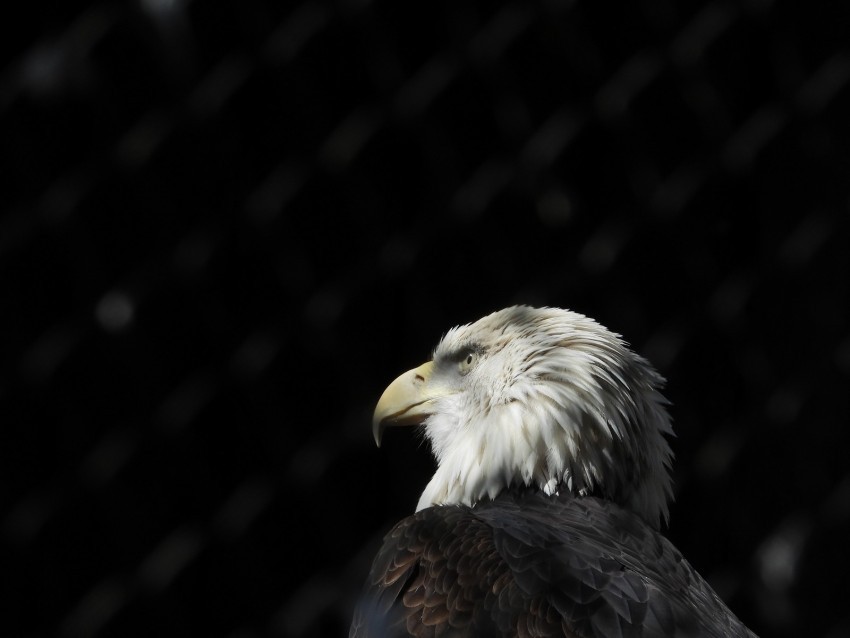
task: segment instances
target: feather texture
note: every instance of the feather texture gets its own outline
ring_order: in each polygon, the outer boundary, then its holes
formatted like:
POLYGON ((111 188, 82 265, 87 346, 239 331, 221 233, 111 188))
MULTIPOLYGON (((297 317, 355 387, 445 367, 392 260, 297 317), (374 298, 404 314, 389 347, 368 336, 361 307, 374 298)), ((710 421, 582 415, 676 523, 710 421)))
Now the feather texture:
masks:
POLYGON ((436 504, 462 503, 469 505, 494 496, 510 484, 534 485, 545 490, 561 484, 575 493, 599 493, 636 511, 655 527, 668 517, 668 503, 672 494, 668 471, 673 456, 665 437, 673 432, 660 389, 664 379, 642 358, 630 350, 620 337, 587 317, 567 310, 516 306, 491 314, 477 322, 449 330, 433 353, 439 382, 460 389, 435 403, 432 415, 423 423, 440 466, 420 499, 417 510, 436 504), (469 350, 482 353, 476 367, 461 379, 452 378, 457 353, 469 350))
POLYGON ((752 636, 674 546, 635 514, 597 497, 576 498, 567 492, 551 497, 531 487, 503 491, 497 498, 471 507, 463 505, 429 507, 398 523, 387 536, 375 560, 349 636, 481 636, 680 637, 693 636, 716 637, 752 636))

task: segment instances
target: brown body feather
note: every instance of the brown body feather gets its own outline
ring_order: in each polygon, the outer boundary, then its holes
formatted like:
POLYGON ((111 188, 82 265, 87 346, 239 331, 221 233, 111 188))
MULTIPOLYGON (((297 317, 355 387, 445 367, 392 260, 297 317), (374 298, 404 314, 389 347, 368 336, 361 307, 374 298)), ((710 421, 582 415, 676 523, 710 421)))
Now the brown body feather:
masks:
POLYGON ((471 507, 460 505, 430 507, 400 522, 389 532, 374 562, 351 627, 350 638, 386 636, 537 636, 596 637, 753 636, 671 543, 634 514, 597 497, 547 496, 536 489, 508 490, 494 500, 471 507))

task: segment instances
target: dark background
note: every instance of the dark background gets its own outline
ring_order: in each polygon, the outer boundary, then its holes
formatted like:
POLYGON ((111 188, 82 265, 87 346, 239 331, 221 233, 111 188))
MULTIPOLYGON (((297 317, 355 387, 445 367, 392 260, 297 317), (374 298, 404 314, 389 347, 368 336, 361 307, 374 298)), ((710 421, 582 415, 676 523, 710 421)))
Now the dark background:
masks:
POLYGON ((410 431, 391 431, 380 451, 371 442, 370 413, 383 388, 399 373, 425 360, 444 330, 515 302, 570 307, 618 331, 666 375, 676 429, 676 498, 668 535, 747 624, 764 636, 850 636, 848 402, 850 374, 848 207, 850 192, 850 10, 844 2, 603 2, 407 3, 145 0, 121 3, 56 3, 34 16, 3 20, 0 86, 2 334, 0 536, 4 636, 345 636, 354 599, 384 532, 412 510, 433 469, 428 452, 410 431))

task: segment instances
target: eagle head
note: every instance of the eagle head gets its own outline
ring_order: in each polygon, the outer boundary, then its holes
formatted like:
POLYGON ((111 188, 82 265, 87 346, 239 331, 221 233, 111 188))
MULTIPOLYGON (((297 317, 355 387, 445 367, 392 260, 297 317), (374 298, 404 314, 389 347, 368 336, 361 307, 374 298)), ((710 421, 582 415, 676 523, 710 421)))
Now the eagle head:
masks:
POLYGON ((634 353, 620 337, 586 316, 563 309, 513 306, 447 332, 434 351, 432 360, 399 376, 384 392, 374 412, 373 429, 378 446, 385 426, 423 425, 439 467, 421 497, 416 511, 433 505, 460 504, 472 506, 516 485, 537 488, 550 495, 567 490, 577 496, 598 495, 633 511, 654 527, 667 518, 671 489, 669 470, 673 454, 664 436, 673 434, 665 400, 659 391, 664 380, 646 360, 634 353))

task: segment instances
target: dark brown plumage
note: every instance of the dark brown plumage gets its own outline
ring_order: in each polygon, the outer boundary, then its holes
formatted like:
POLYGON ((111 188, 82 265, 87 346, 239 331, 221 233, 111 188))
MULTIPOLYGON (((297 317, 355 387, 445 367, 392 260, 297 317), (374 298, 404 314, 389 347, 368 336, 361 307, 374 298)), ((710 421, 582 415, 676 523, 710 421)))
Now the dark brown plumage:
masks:
POLYGON ((473 508, 461 505, 438 506, 425 509, 397 524, 387 536, 374 562, 351 628, 350 636, 501 636, 710 637, 753 636, 669 541, 634 514, 596 497, 548 496, 533 488, 507 490, 491 502, 482 502, 473 508))

